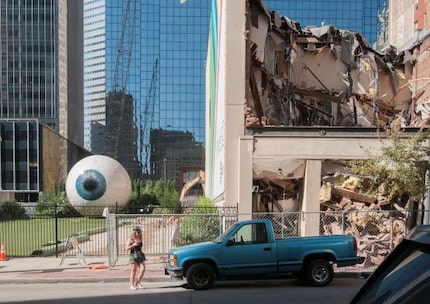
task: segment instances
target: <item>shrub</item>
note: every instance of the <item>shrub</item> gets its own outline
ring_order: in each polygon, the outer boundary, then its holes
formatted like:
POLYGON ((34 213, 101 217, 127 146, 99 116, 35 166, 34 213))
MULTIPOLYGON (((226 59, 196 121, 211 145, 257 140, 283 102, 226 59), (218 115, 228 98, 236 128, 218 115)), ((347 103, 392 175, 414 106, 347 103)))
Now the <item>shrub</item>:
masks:
POLYGON ((154 209, 154 205, 157 206, 158 202, 155 196, 150 194, 140 194, 140 195, 136 197, 132 197, 130 200, 121 212, 121 213, 132 214, 144 213, 145 214, 152 213, 153 209, 154 209))
POLYGON ((208 199, 204 197, 200 197, 192 211, 191 214, 185 217, 181 226, 178 239, 173 241, 175 246, 179 246, 212 240, 213 239, 220 234, 220 225, 218 211, 214 204, 208 199))
POLYGON ((69 203, 64 190, 64 186, 56 186, 54 191, 42 194, 39 197, 36 208, 36 214, 40 217, 49 217, 53 216, 62 217, 76 217, 83 216, 69 203))
POLYGON ((9 202, 5 202, 0 205, 0 220, 9 220, 24 219, 28 219, 29 217, 26 212, 25 208, 23 207, 18 203, 14 201, 7 201, 9 202))

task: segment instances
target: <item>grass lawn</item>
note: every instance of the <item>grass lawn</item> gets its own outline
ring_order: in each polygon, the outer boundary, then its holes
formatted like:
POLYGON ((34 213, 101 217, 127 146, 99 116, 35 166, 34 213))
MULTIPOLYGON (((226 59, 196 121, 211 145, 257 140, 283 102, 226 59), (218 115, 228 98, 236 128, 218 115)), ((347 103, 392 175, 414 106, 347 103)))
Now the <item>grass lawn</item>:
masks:
MULTIPOLYGON (((43 219, 20 220, 8 221, 0 221, 0 241, 4 242, 6 252, 7 256, 30 256, 32 252, 40 248, 47 243, 55 244, 56 240, 56 227, 54 218, 47 218, 43 219)), ((58 224, 57 229, 58 237, 58 241, 64 241, 71 235, 85 233, 90 234, 96 232, 104 231, 106 223, 104 218, 97 219, 81 217, 83 218, 58 218, 58 224)))

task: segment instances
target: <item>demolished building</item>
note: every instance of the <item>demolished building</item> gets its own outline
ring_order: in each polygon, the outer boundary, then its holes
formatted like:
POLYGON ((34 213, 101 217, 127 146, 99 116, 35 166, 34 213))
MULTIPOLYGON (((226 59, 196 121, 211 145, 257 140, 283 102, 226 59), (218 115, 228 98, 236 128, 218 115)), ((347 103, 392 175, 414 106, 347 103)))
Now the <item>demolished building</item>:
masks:
MULTIPOLYGON (((268 11, 261 0, 241 1, 224 1, 213 16, 217 18, 216 29, 212 31, 208 71, 209 78, 208 103, 209 132, 206 159, 206 182, 207 196, 219 205, 239 205, 239 212, 317 212, 331 208, 330 200, 334 195, 338 201, 351 203, 339 205, 349 209, 355 204, 371 209, 378 207, 378 200, 356 192, 347 186, 349 175, 344 170, 344 161, 367 158, 366 150, 371 149, 378 151, 383 144, 377 133, 377 129, 395 124, 418 127, 414 102, 420 93, 412 91, 409 85, 414 62, 403 53, 397 54, 395 48, 389 48, 383 53, 374 50, 359 33, 338 29, 334 26, 310 27, 302 29, 298 22, 268 11), (331 189, 325 189, 327 179, 331 182, 331 189)), ((319 217, 300 219, 300 234, 305 235, 320 234, 319 217)), ((419 120, 422 125, 426 120, 419 120)))
POLYGON ((411 77, 405 69, 404 56, 396 54, 393 48, 383 54, 372 49, 364 38, 358 33, 338 29, 330 25, 319 27, 309 27, 302 29, 299 23, 267 10, 261 2, 256 0, 249 2, 247 45, 247 69, 248 73, 246 127, 293 126, 349 126, 372 127, 384 126, 396 119, 402 119, 403 124, 408 125, 412 118, 412 95, 410 90, 402 89, 411 77))
MULTIPOLYGON (((394 48, 388 48, 384 54, 371 48, 365 39, 359 33, 338 29, 331 25, 319 27, 309 27, 302 29, 299 23, 277 13, 268 11, 260 0, 249 1, 246 42, 246 73, 246 92, 245 129, 272 128, 283 128, 286 133, 292 127, 327 127, 380 128, 396 123, 406 126, 414 122, 415 111, 412 92, 407 85, 411 77, 411 64, 404 60, 404 54, 396 54, 394 48)), ((286 197, 294 197, 298 190, 297 179, 275 178, 276 172, 259 170, 259 163, 254 164, 254 181, 272 194, 270 199, 263 195, 264 199, 259 202, 257 209, 262 211, 270 209, 280 211, 291 210, 291 208, 280 203, 286 197), (274 209, 267 206, 267 199, 274 204, 274 209)), ((333 173, 333 167, 342 171, 342 166, 335 161, 328 161, 322 165, 327 167, 327 173, 333 173)), ((299 166, 295 166, 293 176, 297 176, 297 170, 304 167, 304 160, 299 166)), ((337 184, 342 185, 348 175, 337 184)), ((288 176, 293 172, 282 172, 288 176)), ((294 201, 293 206, 300 205, 294 201)))

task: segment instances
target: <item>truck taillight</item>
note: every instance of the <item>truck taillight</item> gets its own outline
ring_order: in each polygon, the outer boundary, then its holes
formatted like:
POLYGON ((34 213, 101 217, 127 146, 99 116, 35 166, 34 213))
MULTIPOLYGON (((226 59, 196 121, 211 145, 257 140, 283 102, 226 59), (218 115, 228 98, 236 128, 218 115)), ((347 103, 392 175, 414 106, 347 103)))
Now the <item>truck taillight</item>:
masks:
POLYGON ((353 243, 354 251, 357 251, 358 249, 357 242, 355 237, 353 237, 353 243))

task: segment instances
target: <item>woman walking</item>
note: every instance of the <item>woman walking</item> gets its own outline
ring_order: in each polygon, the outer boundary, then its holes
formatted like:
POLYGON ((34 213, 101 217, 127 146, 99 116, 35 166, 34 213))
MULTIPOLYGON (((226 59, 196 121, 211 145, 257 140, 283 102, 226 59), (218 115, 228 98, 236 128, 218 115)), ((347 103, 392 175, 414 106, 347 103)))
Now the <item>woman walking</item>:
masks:
POLYGON ((145 261, 146 259, 144 254, 142 251, 142 244, 143 246, 142 237, 142 232, 140 227, 137 226, 133 228, 133 232, 130 235, 127 241, 126 250, 130 252, 130 289, 134 290, 142 288, 141 282, 145 272, 145 261), (139 272, 136 280, 136 274, 139 267, 139 272))

